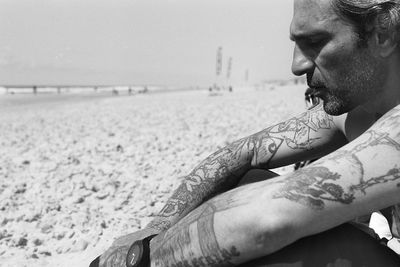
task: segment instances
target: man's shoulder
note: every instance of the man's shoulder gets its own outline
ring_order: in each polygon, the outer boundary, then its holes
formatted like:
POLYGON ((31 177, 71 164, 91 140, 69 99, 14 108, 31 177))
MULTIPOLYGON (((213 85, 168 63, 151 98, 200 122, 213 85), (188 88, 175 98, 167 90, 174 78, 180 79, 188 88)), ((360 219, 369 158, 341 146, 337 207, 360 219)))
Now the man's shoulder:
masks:
POLYGON ((364 109, 359 107, 349 112, 339 116, 334 117, 334 122, 338 127, 345 135, 348 141, 351 142, 372 127, 376 129, 380 128, 386 131, 398 131, 400 126, 400 104, 387 112, 382 116, 378 119, 376 113, 369 112, 364 109))
POLYGON ((390 120, 399 120, 400 112, 400 104, 399 104, 384 114, 380 119, 381 120, 389 119, 390 120))
POLYGON ((372 126, 375 130, 388 133, 390 136, 397 137, 399 141, 400 139, 400 105, 398 105, 386 113, 372 126))

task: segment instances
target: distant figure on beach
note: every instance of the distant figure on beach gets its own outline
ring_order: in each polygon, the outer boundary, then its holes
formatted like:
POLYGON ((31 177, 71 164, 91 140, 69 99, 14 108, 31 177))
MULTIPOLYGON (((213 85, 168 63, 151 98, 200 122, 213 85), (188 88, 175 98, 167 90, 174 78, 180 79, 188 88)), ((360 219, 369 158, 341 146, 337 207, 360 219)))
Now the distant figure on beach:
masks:
POLYGON ((213 86, 209 88, 209 94, 207 95, 212 96, 222 96, 223 94, 222 87, 221 87, 216 84, 213 85, 213 86))
POLYGON ((143 89, 139 90, 139 94, 144 94, 148 92, 148 87, 146 86, 144 86, 143 89))
POLYGON ((119 238, 95 262, 100 266, 140 266, 359 266, 400 266, 399 248, 400 228, 400 6, 400 0, 294 0, 294 12, 290 28, 290 37, 295 45, 291 72, 298 76, 306 75, 308 85, 321 101, 305 112, 227 145, 203 160, 187 175, 159 213, 144 229, 119 238), (271 169, 314 158, 321 158, 305 167, 281 176, 273 173, 271 169), (389 232, 383 236, 380 227, 372 228, 361 218, 371 214, 380 214, 386 221, 389 232))
POLYGON ((117 89, 113 88, 112 91, 112 95, 116 96, 120 94, 119 93, 117 89))

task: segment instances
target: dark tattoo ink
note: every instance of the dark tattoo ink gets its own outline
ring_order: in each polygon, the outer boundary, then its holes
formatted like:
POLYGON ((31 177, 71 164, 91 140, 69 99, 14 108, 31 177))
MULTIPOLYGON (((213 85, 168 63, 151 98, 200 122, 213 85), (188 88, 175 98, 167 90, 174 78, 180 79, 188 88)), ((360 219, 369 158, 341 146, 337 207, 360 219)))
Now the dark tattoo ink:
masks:
MULTIPOLYGON (((367 181, 361 181, 359 184, 350 186, 350 191, 355 192, 359 191, 360 192, 361 192, 366 195, 366 189, 379 184, 386 183, 386 182, 398 180, 400 177, 400 168, 392 168, 394 169, 389 170, 386 174, 368 179, 367 181)), ((396 185, 399 186, 399 184, 396 185)))
POLYGON ((345 204, 351 203, 354 199, 353 195, 345 193, 342 187, 333 182, 340 179, 340 174, 331 172, 327 167, 314 167, 312 168, 303 169, 296 172, 289 178, 285 180, 282 190, 273 195, 273 198, 285 198, 292 201, 297 202, 317 210, 321 210, 325 207, 324 201, 328 200, 329 201, 339 202, 345 204))
POLYGON ((222 188, 228 189, 233 187, 238 183, 239 179, 249 168, 250 164, 243 164, 243 162, 249 162, 250 154, 251 150, 242 148, 247 144, 244 139, 213 154, 204 161, 188 175, 183 183, 178 188, 167 202, 161 211, 156 222, 152 224, 152 227, 164 229, 168 229, 163 227, 171 225, 163 223, 163 221, 168 221, 168 218, 172 218, 183 215, 199 204, 208 196, 222 188), (230 177, 230 179, 223 179, 223 177, 230 177), (240 158, 245 158, 244 160, 240 158))
POLYGON ((171 222, 164 220, 161 220, 157 221, 152 221, 145 227, 156 229, 162 231, 170 228, 172 224, 171 223, 171 222))
POLYGON ((323 111, 323 106, 319 105, 313 109, 304 113, 300 116, 291 119, 286 122, 275 125, 249 137, 237 141, 218 151, 207 158, 188 175, 185 180, 173 194, 155 220, 149 225, 154 228, 166 230, 170 227, 172 221, 176 221, 209 197, 218 192, 227 190, 232 188, 238 183, 240 178, 252 167, 267 168, 279 149, 284 144, 294 150, 309 150, 318 138, 312 138, 310 133, 315 132, 321 129, 331 129, 334 125, 332 118, 323 111))
POLYGON ((316 162, 314 165, 298 171, 279 183, 283 183, 282 189, 274 194, 272 198, 285 198, 289 200, 294 201, 317 210, 322 210, 325 206, 326 201, 336 202, 344 204, 349 204, 353 202, 357 194, 366 194, 366 190, 377 185, 400 179, 400 166, 396 166, 389 170, 385 174, 374 177, 365 177, 364 168, 357 154, 362 151, 368 148, 370 149, 376 146, 387 146, 400 152, 400 144, 394 140, 386 133, 378 133, 374 131, 368 131, 364 136, 365 140, 350 150, 343 150, 336 153, 327 159, 340 164, 344 160, 351 163, 349 171, 359 182, 346 188, 335 182, 341 178, 341 174, 330 171, 327 167, 321 166, 324 162, 316 162))
POLYGON ((233 266, 230 261, 235 257, 241 256, 239 252, 233 245, 229 250, 219 246, 214 229, 214 216, 218 209, 213 203, 207 202, 201 206, 196 210, 181 220, 178 224, 173 226, 160 237, 160 242, 154 250, 152 255, 152 259, 158 267, 164 265, 176 267, 181 266, 197 266, 201 267, 212 266, 233 266), (193 243, 198 244, 199 251, 192 251, 192 247, 193 243))
POLYGON ((332 117, 325 113, 323 109, 323 105, 321 104, 313 109, 304 113, 299 117, 293 118, 285 122, 278 124, 263 131, 255 135, 253 141, 254 151, 254 155, 252 163, 252 166, 268 167, 268 165, 282 145, 285 144, 290 148, 294 150, 308 150, 312 149, 312 145, 320 138, 311 138, 311 132, 317 132, 322 129, 331 129, 334 125, 332 117))

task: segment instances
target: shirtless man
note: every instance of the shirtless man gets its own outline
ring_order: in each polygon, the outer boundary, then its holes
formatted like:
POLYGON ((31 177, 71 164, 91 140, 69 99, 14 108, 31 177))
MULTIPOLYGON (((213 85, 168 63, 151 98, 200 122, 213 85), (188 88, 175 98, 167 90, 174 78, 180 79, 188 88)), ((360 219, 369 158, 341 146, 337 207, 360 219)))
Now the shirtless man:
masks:
POLYGON ((295 43, 292 71, 296 75, 307 75, 308 85, 323 102, 302 114, 232 143, 208 157, 195 168, 173 194, 157 217, 144 229, 116 240, 111 247, 100 258, 100 266, 124 266, 127 250, 133 242, 158 233, 150 242, 150 252, 151 266, 228 266, 239 265, 271 254, 305 237, 321 233, 358 217, 386 208, 390 208, 392 235, 400 236, 400 178, 400 12, 400 0, 294 0, 294 14, 290 29, 290 37, 295 43), (243 176, 253 169, 269 169, 319 157, 318 161, 287 175, 276 177, 255 183, 237 187, 243 176))

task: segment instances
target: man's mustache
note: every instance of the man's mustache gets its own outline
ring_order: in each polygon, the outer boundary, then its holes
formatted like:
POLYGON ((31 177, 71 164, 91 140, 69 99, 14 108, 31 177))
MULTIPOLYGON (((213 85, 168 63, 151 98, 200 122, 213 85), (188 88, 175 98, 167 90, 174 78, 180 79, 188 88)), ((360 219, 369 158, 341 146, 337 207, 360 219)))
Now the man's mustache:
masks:
POLYGON ((320 80, 315 78, 313 79, 312 75, 307 75, 307 84, 309 87, 309 88, 313 89, 320 88, 324 88, 326 87, 324 83, 320 80))
POLYGON ((308 87, 314 90, 320 88, 326 88, 326 86, 322 83, 310 83, 312 84, 308 84, 308 87))

